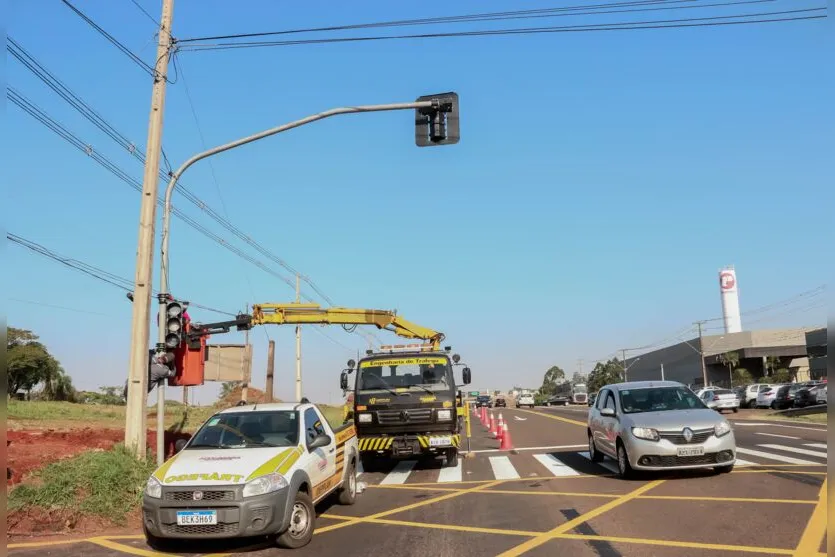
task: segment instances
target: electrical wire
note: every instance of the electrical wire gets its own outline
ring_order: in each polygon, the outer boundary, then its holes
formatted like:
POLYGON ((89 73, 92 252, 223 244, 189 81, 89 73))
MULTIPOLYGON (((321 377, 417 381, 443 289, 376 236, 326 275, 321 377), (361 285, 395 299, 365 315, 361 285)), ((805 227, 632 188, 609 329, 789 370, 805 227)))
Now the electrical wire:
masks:
POLYGON ((8 300, 32 305, 47 307, 55 309, 60 309, 68 311, 93 315, 97 315, 106 317, 115 318, 115 316, 108 314, 86 310, 57 305, 35 301, 16 298, 7 298, 8 300))
POLYGON ((531 35, 551 33, 618 31, 630 30, 687 28, 782 22, 821 19, 827 15, 813 15, 740 21, 718 21, 736 18, 770 16, 825 11, 826 7, 815 8, 711 17, 615 23, 505 29, 398 35, 353 37, 276 41, 269 41, 183 45, 180 50, 199 51, 282 46, 399 40, 514 35, 531 35))
POLYGON ((137 0, 130 0, 135 6, 138 9, 151 21, 159 28, 160 24, 148 11, 147 12, 137 0))
POLYGON ((275 31, 211 36, 179 39, 178 44, 187 44, 201 41, 222 40, 323 32, 410 26, 433 25, 461 22, 496 21, 505 21, 523 19, 534 19, 583 15, 593 15, 613 13, 625 13, 679 9, 686 9, 770 2, 777 0, 753 0, 724 2, 712 4, 693 4, 702 0, 643 0, 639 1, 616 2, 593 5, 586 5, 484 13, 389 21, 311 28, 292 29, 275 31), (616 10, 602 11, 606 8, 630 8, 625 10, 616 10), (636 6, 661 6, 659 7, 640 8, 636 6), (683 6, 673 4, 689 4, 683 6))

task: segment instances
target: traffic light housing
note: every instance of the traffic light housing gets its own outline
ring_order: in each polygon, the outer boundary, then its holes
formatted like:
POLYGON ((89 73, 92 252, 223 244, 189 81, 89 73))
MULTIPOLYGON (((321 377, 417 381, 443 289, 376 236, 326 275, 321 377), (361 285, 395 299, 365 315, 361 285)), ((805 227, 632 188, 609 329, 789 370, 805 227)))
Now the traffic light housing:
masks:
POLYGON ((191 324, 187 322, 183 342, 173 351, 174 359, 175 374, 168 379, 168 386, 198 386, 204 384, 205 363, 208 358, 207 334, 193 335, 188 334, 191 329, 191 324))
POLYGON ((459 106, 458 94, 452 92, 422 96, 418 98, 416 102, 435 101, 434 106, 415 109, 415 144, 420 147, 456 144, 460 141, 459 106))
POLYGON ((165 339, 164 341, 166 350, 173 351, 177 349, 184 342, 185 326, 184 313, 185 309, 183 304, 176 300, 169 300, 166 305, 165 326, 165 339))

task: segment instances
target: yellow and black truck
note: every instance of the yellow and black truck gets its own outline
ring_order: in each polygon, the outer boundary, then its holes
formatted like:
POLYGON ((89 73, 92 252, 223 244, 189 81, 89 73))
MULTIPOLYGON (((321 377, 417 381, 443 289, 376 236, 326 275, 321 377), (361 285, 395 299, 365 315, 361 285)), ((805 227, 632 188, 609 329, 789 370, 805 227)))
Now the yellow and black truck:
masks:
POLYGON ((355 373, 353 395, 352 412, 357 431, 361 462, 365 471, 375 470, 380 460, 440 456, 445 457, 445 466, 456 466, 464 430, 465 409, 462 394, 456 385, 453 369, 462 365, 462 380, 464 385, 471 383, 471 370, 461 363, 458 354, 450 355, 451 349, 438 350, 429 345, 416 344, 397 347, 383 347, 377 352, 370 351, 357 363, 350 359, 340 378, 342 390, 349 390, 349 375, 355 373))

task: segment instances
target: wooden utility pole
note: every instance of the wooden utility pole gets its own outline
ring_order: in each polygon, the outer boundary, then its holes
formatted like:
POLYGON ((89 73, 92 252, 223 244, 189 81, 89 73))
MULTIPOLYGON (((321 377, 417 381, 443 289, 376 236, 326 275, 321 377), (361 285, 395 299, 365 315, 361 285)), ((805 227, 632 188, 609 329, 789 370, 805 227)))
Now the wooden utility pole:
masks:
POLYGON ((275 341, 269 339, 268 350, 268 355, 266 377, 266 402, 273 402, 274 378, 275 348, 275 341))
MULTIPOLYGON (((153 258, 160 158, 162 140, 167 74, 171 48, 171 30, 174 0, 163 0, 151 103, 143 180, 133 299, 133 307, 129 364, 125 435, 125 446, 141 459, 146 457, 147 391, 149 361, 150 311, 151 306, 153 258)), ((164 388, 161 382, 158 388, 159 405, 164 406, 164 388)), ((164 427, 164 423, 157 423, 157 429, 164 427)), ((157 462, 164 456, 157 454, 157 462)))

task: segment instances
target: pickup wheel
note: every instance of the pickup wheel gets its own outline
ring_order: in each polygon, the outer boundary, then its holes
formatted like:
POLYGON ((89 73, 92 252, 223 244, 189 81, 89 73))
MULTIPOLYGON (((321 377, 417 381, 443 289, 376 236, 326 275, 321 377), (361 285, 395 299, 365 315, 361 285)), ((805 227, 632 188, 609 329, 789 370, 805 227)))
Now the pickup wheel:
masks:
POLYGON ((315 527, 315 510, 310 496, 303 492, 299 491, 296 495, 291 511, 290 522, 288 529, 277 538, 277 545, 282 548, 291 549, 301 548, 306 545, 311 541, 315 527))
POLYGON ((352 505, 356 502, 357 488, 357 478, 355 461, 352 460, 349 465, 343 485, 339 493, 338 501, 342 505, 352 505))

